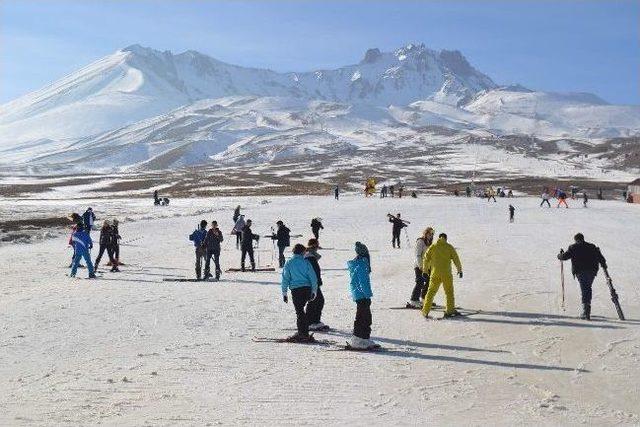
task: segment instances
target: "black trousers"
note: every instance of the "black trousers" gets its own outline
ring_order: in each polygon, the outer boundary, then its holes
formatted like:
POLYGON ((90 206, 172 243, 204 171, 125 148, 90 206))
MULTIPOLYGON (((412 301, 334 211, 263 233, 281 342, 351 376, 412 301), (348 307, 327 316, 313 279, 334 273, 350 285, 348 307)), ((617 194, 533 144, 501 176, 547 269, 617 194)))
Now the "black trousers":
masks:
POLYGON ((120 244, 116 244, 115 246, 114 244, 113 253, 114 258, 117 262, 119 260, 120 246, 120 244))
POLYGON ((411 297, 411 301, 419 301, 419 299, 424 299, 428 288, 429 279, 423 277, 421 268, 414 267, 415 277, 415 285, 412 292, 411 297))
POLYGON ((99 252, 96 259, 94 265, 96 269, 98 265, 99 264, 101 259, 104 254, 104 253, 106 249, 109 259, 113 265, 114 262, 113 251, 111 247, 107 245, 101 244, 99 247, 99 252))
POLYGON ((215 268, 216 277, 219 278, 221 270, 219 261, 220 257, 220 251, 207 251, 205 257, 205 261, 204 276, 206 277, 210 276, 210 266, 211 258, 213 257, 215 268))
POLYGON ((202 261, 205 256, 205 252, 204 250, 200 248, 196 248, 195 253, 195 266, 196 276, 199 280, 201 278, 202 262, 202 261))
POLYGON ((576 277, 579 283, 581 291, 582 303, 589 306, 591 305, 592 295, 592 285, 594 280, 596 276, 596 273, 590 271, 586 272, 580 272, 576 273, 576 277))
POLYGON ((278 246, 279 260, 279 267, 282 268, 283 268, 286 260, 285 257, 284 253, 286 246, 278 246))
POLYGON ((238 248, 240 247, 241 239, 241 232, 236 232, 236 248, 238 248))
POLYGON ((312 229, 312 232, 316 240, 319 240, 319 229, 312 229))
POLYGON ((248 253, 249 257, 252 269, 255 269, 254 252, 252 247, 243 248, 245 247, 241 248, 241 267, 243 271, 245 267, 245 260, 248 253))
POLYGON ((397 243, 397 247, 400 248, 400 230, 393 230, 392 233, 392 245, 395 249, 397 243))
POLYGON ((307 305, 307 316, 309 324, 319 323, 321 320, 322 311, 325 303, 324 297, 320 287, 318 287, 316 297, 313 301, 309 301, 307 305))
POLYGON ((295 309, 297 320, 297 330, 299 335, 306 336, 309 334, 309 324, 308 315, 305 309, 306 306, 311 297, 311 286, 306 286, 304 287, 296 288, 291 290, 293 304, 295 309))
POLYGON ((549 200, 550 199, 543 199, 540 204, 540 207, 542 207, 544 203, 547 203, 548 207, 551 207, 549 200))
POLYGON ((356 317, 354 323, 353 335, 360 338, 366 339, 370 338, 372 319, 371 309, 370 311, 371 300, 367 298, 368 299, 361 299, 355 302, 357 303, 356 317))

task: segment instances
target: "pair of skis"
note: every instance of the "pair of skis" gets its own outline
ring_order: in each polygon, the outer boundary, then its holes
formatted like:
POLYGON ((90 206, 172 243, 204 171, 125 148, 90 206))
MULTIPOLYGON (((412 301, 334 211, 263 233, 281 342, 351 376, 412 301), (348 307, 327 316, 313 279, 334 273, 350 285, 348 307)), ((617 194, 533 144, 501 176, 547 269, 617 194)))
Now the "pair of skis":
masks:
POLYGON ((294 341, 288 338, 280 338, 254 337, 251 341, 262 343, 284 343, 308 345, 315 345, 327 348, 328 351, 344 351, 367 352, 375 352, 386 351, 386 349, 378 344, 365 348, 352 347, 347 341, 344 345, 332 340, 318 339, 313 338, 312 340, 306 341, 294 341))

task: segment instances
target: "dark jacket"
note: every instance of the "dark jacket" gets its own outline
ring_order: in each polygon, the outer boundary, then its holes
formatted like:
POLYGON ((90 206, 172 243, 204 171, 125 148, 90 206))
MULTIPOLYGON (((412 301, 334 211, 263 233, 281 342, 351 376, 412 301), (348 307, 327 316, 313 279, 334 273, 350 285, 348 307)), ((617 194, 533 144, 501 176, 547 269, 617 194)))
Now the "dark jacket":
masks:
POLYGON ((407 224, 397 217, 392 216, 389 218, 389 222, 393 223, 393 232, 395 232, 400 233, 401 229, 407 226, 407 224))
POLYGON ((221 243, 224 239, 222 233, 219 229, 215 230, 210 228, 207 233, 204 241, 204 245, 208 252, 213 253, 220 253, 221 247, 221 243))
POLYGON ((590 272, 594 274, 597 274, 600 264, 605 271, 607 267, 606 261, 598 247, 591 243, 587 242, 581 242, 570 245, 567 251, 558 255, 558 259, 563 260, 567 260, 571 259, 572 267, 572 272, 574 276, 579 273, 584 272, 590 272))
POLYGON ((311 227, 314 232, 324 228, 322 224, 318 219, 314 218, 311 222, 311 227))
POLYGON ((312 266, 318 280, 318 286, 321 286, 323 284, 321 274, 321 269, 319 264, 319 260, 320 256, 317 252, 311 252, 307 251, 304 256, 304 258, 308 260, 312 266))
POLYGON ((279 227, 274 235, 272 235, 272 239, 277 241, 277 245, 280 247, 290 247, 290 229, 284 225, 279 227))
POLYGON ((251 249, 253 246, 253 240, 258 240, 259 236, 252 233, 252 232, 251 228, 247 225, 245 225, 242 231, 241 238, 241 248, 244 249, 251 249))
POLYGON ((83 223, 87 230, 91 228, 93 225, 95 221, 96 217, 93 211, 88 210, 83 214, 82 219, 83 217, 83 223))
POLYGON ((112 245, 113 233, 112 227, 104 227, 104 226, 100 229, 99 244, 101 246, 108 246, 112 245))
POLYGON ((235 224, 240 216, 240 208, 238 207, 234 210, 233 221, 235 224))

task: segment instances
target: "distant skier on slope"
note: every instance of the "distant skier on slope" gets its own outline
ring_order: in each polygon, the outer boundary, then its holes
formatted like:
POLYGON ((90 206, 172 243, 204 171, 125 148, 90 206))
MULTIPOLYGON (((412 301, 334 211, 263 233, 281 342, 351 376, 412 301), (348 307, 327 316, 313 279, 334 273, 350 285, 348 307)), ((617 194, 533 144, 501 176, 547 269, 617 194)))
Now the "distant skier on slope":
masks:
POLYGON ((221 273, 220 260, 221 244, 224 240, 223 234, 219 228, 217 221, 213 220, 204 240, 205 256, 204 279, 206 280, 212 276, 210 270, 211 258, 213 257, 215 269, 215 279, 219 280, 221 273))
POLYGON ((423 317, 428 317, 435 295, 442 283, 446 297, 446 308, 444 317, 453 317, 461 314, 455 309, 455 303, 453 282, 453 278, 451 268, 452 261, 457 269, 459 278, 463 278, 462 268, 459 257, 454 247, 447 242, 447 236, 444 232, 439 235, 438 241, 430 246, 424 255, 422 268, 423 272, 430 271, 429 281, 429 285, 422 311, 423 317))
POLYGON ((610 278, 607 268, 607 263, 599 248, 593 244, 585 241, 583 233, 577 233, 574 237, 575 243, 569 246, 566 252, 562 250, 556 257, 562 261, 571 259, 572 267, 572 273, 579 283, 581 292, 583 310, 580 318, 590 320, 591 311, 592 289, 592 284, 601 265, 607 279, 610 278))
POLYGON ((514 222, 515 208, 515 207, 510 204, 508 210, 509 208, 509 222, 512 223, 514 222))
POLYGON ((282 271, 281 280, 281 288, 284 303, 288 303, 288 291, 291 290, 292 297, 297 319, 297 333, 287 339, 290 341, 297 342, 305 342, 314 341, 313 337, 309 334, 308 303, 316 298, 316 294, 318 291, 318 281, 312 265, 308 260, 304 258, 305 247, 301 244, 296 244, 293 249, 293 256, 286 262, 282 271))
POLYGON ((245 272, 245 261, 247 253, 251 264, 251 270, 255 272, 256 266, 254 258, 253 241, 259 240, 260 235, 253 234, 251 228, 252 222, 250 219, 246 221, 246 224, 242 230, 241 239, 241 271, 245 272))
POLYGON ((319 230, 324 228, 322 223, 322 219, 318 217, 312 219, 311 223, 311 227, 313 235, 314 235, 315 239, 319 240, 319 230))
POLYGON ((197 280, 201 280, 202 261, 205 256, 206 250, 205 252, 204 242, 207 232, 206 228, 207 226, 207 221, 203 219, 200 223, 197 229, 192 232, 189 237, 189 240, 193 242, 195 250, 195 268, 196 276, 197 280))
POLYGON ((407 222, 401 219, 401 214, 397 213, 396 217, 390 214, 387 214, 389 220, 392 224, 392 244, 393 248, 396 248, 396 243, 399 250, 400 248, 400 235, 403 228, 407 226, 407 222))
POLYGON ((588 200, 589 200, 586 192, 587 191, 583 192, 583 207, 586 208, 587 206, 588 200))
POLYGON ((309 325, 309 330, 314 331, 319 331, 328 329, 330 328, 321 321, 322 312, 325 302, 325 300, 321 288, 323 283, 321 273, 321 269, 319 262, 321 255, 317 252, 319 248, 319 242, 315 239, 309 239, 304 257, 310 262, 317 277, 318 287, 315 298, 308 303, 307 308, 307 313, 309 325))
POLYGON ((334 189, 334 196, 335 200, 339 200, 339 194, 340 192, 339 187, 337 184, 334 189))
POLYGON ((272 233, 271 239, 276 241, 278 249, 279 257, 279 267, 283 268, 286 261, 284 253, 286 247, 290 247, 290 229, 284 225, 283 221, 280 220, 276 222, 277 228, 276 233, 272 233))
MULTIPOLYGON (((244 215, 240 214, 235 222, 231 234, 236 236, 236 249, 239 249, 241 245, 241 241, 242 231, 244 228, 246 224, 244 215)), ((239 207, 235 209, 239 212, 239 207)), ((234 216, 235 218, 235 213, 234 216)))
POLYGON ((356 257, 348 262, 347 265, 350 275, 350 292, 353 300, 356 304, 357 308, 354 322, 353 335, 348 342, 350 346, 356 349, 368 349, 378 347, 376 343, 370 339, 372 319, 371 308, 371 299, 373 295, 370 281, 371 265, 369 252, 367 246, 360 242, 356 242, 355 247, 356 257))
POLYGON ((433 227, 427 227, 420 238, 416 239, 414 268, 415 278, 415 283, 410 300, 407 304, 407 307, 422 308, 424 299, 427 291, 427 286, 429 279, 429 271, 422 271, 422 262, 424 255, 429 247, 433 243, 434 231, 433 227))
POLYGON ((92 247, 93 243, 89 234, 85 229, 83 225, 78 224, 76 229, 72 235, 71 239, 74 247, 74 253, 75 253, 71 268, 70 277, 75 277, 81 259, 84 259, 89 273, 88 277, 91 279, 96 278, 92 262, 90 256, 89 251, 92 247))

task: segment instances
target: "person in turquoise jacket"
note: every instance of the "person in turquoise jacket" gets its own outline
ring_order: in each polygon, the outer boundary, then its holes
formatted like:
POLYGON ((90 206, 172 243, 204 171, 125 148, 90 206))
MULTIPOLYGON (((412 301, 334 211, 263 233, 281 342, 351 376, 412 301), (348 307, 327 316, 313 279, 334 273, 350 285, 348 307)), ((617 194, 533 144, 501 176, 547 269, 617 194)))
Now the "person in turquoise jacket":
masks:
POLYGON ((293 255, 285 264, 282 271, 282 276, 281 285, 284 303, 288 303, 288 291, 290 288, 297 319, 297 333, 288 339, 294 341, 313 341, 313 337, 309 335, 309 324, 306 309, 307 303, 315 299, 318 289, 318 280, 315 272, 310 262, 304 258, 304 253, 306 249, 303 244, 296 244, 293 249, 293 255))
POLYGON ((360 349, 366 349, 378 347, 378 345, 370 339, 372 319, 371 308, 370 310, 372 294, 370 279, 371 266, 368 248, 362 242, 356 242, 355 247, 356 257, 348 262, 347 265, 350 275, 350 290, 352 298, 356 303, 357 307, 354 324, 353 335, 349 342, 349 346, 360 349))

